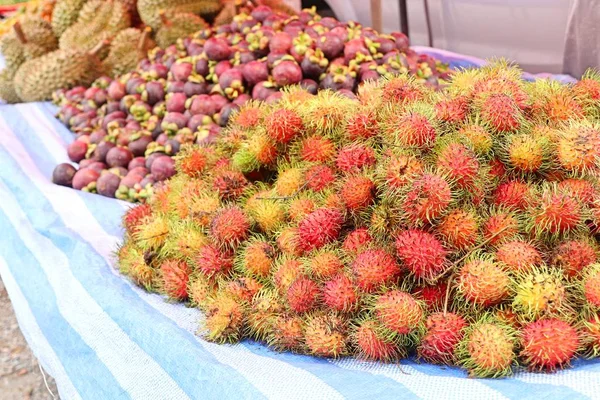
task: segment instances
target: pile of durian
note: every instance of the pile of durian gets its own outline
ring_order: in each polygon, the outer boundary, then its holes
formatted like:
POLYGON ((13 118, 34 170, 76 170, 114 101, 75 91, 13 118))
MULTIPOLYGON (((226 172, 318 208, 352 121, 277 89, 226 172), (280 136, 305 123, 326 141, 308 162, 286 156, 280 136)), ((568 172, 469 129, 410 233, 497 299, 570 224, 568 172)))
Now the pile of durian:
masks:
MULTIPOLYGON (((219 24, 228 23, 247 1, 228 0, 56 0, 50 18, 37 15, 24 14, 0 40, 0 50, 5 60, 5 67, 0 73, 0 98, 8 103, 27 102, 49 100, 56 90, 80 85, 87 86, 102 75, 114 76, 132 71, 149 50, 157 45, 164 48, 176 43, 178 39, 209 27, 209 21, 219 24)), ((295 12, 279 0, 252 1, 270 6, 276 10, 290 14, 295 12)))

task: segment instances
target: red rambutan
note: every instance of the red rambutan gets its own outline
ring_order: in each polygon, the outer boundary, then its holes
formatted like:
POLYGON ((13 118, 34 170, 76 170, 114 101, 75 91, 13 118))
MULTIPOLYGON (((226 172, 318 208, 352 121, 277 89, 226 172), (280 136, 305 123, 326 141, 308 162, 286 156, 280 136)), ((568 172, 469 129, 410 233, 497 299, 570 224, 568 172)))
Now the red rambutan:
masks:
POLYGON ((320 294, 320 290, 317 284, 313 281, 305 277, 301 276, 290 285, 287 290, 286 296, 289 307, 296 313, 303 313, 313 309, 316 305, 320 294))
POLYGON ((222 251, 218 248, 212 245, 204 245, 195 257, 195 262, 198 269, 200 271, 207 277, 211 277, 216 274, 228 274, 231 270, 233 266, 233 262, 232 255, 226 252, 222 251))
POLYGON ((351 176, 346 179, 341 188, 340 195, 347 208, 351 211, 357 211, 363 209, 373 202, 375 186, 373 182, 368 177, 357 175, 359 176, 351 176))
POLYGON ((429 222, 439 217, 446 209, 452 200, 452 193, 448 182, 440 176, 432 174, 424 174, 412 181, 402 203, 402 207, 405 213, 411 222, 429 222))
POLYGON ((515 237, 519 232, 519 222, 514 214, 510 212, 499 211, 490 216, 484 224, 483 227, 483 236, 485 240, 488 240, 488 243, 493 246, 515 237))
POLYGON ((358 113, 350 117, 348 123, 346 130, 346 134, 348 135, 349 139, 354 140, 362 138, 365 139, 375 136, 379 130, 376 117, 375 117, 374 113, 368 112, 358 113))
POLYGON ((358 228, 348 233, 341 247, 347 252, 353 255, 355 255, 366 248, 371 242, 372 238, 367 228, 358 228))
POLYGON ((266 341, 274 348, 281 351, 296 351, 300 349, 303 343, 304 337, 304 326, 302 320, 299 316, 285 315, 280 315, 275 317, 273 323, 273 329, 271 334, 266 341))
POLYGON ((296 259, 290 258, 285 258, 280 261, 278 266, 273 276, 273 280, 277 287, 282 291, 286 291, 292 283, 302 276, 302 267, 300 261, 296 259))
POLYGON ((420 328, 423 321, 424 315, 422 308, 418 301, 408 293, 398 290, 391 290, 378 296, 377 297, 373 306, 377 320, 385 327, 395 334, 400 335, 406 335, 416 331, 420 328))
POLYGON ((468 113, 469 109, 469 104, 466 97, 457 97, 456 98, 444 99, 438 102, 435 106, 436 116, 439 120, 450 123, 455 124, 459 123, 465 119, 468 113))
POLYGON ((232 124, 236 125, 244 129, 250 129, 258 125, 262 120, 264 116, 264 112, 261 108, 254 106, 248 106, 240 109, 238 113, 233 116, 232 120, 232 124))
POLYGON ((144 220, 144 219, 152 214, 152 209, 150 205, 146 203, 139 205, 129 208, 124 215, 122 221, 124 227, 127 233, 134 236, 137 232, 140 225, 144 220))
POLYGON ((567 322, 557 319, 542 319, 525 325, 521 333, 521 344, 522 348, 520 355, 529 369, 537 371, 552 371, 567 366, 576 353, 580 346, 580 339, 576 329, 567 322))
POLYGON ((206 339, 218 343, 234 343, 240 340, 242 333, 246 312, 241 302, 225 294, 221 294, 208 306, 205 314, 206 318, 204 323, 208 333, 206 339))
POLYGON ((408 147, 427 148, 436 140, 437 133, 435 128, 426 116, 418 112, 407 112, 400 115, 395 115, 383 126, 385 137, 397 139, 399 144, 408 147))
POLYGON ((287 255, 296 256, 300 256, 303 252, 298 234, 298 229, 294 227, 285 227, 280 233, 277 239, 277 245, 281 252, 287 255))
POLYGON ((274 140, 280 143, 285 144, 289 142, 302 132, 304 128, 301 117, 295 112, 291 110, 281 108, 274 111, 267 117, 265 119, 266 123, 265 124, 267 134, 274 140))
POLYGON ((447 294, 447 281, 441 281, 434 285, 421 285, 415 289, 414 293, 415 297, 423 301, 427 307, 428 310, 436 310, 442 308, 445 302, 447 294))
POLYGON ((291 221, 297 222, 316 209, 316 203, 312 199, 306 198, 298 198, 291 201, 288 207, 287 212, 288 216, 291 221))
POLYGON ((434 278, 444 271, 447 265, 447 252, 444 248, 439 240, 432 234, 421 230, 413 229, 401 232, 396 238, 395 245, 398 257, 413 275, 419 279, 429 280, 434 278))
POLYGON ((308 187, 316 192, 318 192, 328 187, 335 181, 336 177, 334 171, 329 167, 325 165, 315 165, 306 172, 305 177, 308 187))
POLYGON ((190 177, 198 177, 202 175, 206 167, 208 162, 208 158, 204 150, 200 148, 185 153, 178 158, 177 163, 178 168, 181 172, 190 177))
POLYGON ((481 155, 485 155, 489 153, 492 149, 493 143, 492 135, 481 125, 472 124, 463 127, 459 129, 458 133, 459 137, 466 138, 470 146, 469 147, 476 153, 481 155))
POLYGON ((352 334, 351 338, 358 351, 358 357, 365 360, 388 362, 399 359, 403 352, 394 341, 384 338, 379 331, 381 330, 377 323, 372 320, 364 320, 356 327, 352 334))
POLYGON ((459 143, 451 143, 439 152, 437 162, 437 167, 441 174, 448 176, 450 180, 454 182, 459 186, 465 188, 472 185, 476 177, 479 170, 479 162, 473 153, 465 146, 459 143))
POLYGON ((340 150, 336 159, 336 167, 342 171, 347 172, 356 171, 366 167, 373 166, 376 161, 374 150, 370 147, 359 143, 354 143, 344 147, 340 150))
POLYGON ((338 316, 332 315, 319 315, 310 316, 305 322, 304 339, 307 347, 310 353, 317 356, 326 357, 338 357, 347 353, 347 343, 348 339, 345 330, 345 324, 338 316))
POLYGON ((526 183, 516 180, 508 181, 501 184, 497 187, 492 196, 494 204, 498 206, 503 206, 510 209, 523 210, 527 207, 527 199, 530 193, 530 188, 526 183))
POLYGON ((576 199, 569 195, 561 192, 544 190, 539 197, 536 196, 533 206, 530 210, 530 214, 531 220, 529 224, 529 229, 539 234, 559 235, 575 230, 583 224, 583 211, 580 202, 576 199))
POLYGON ((506 298, 508 295, 510 280, 508 273, 498 264, 494 262, 489 258, 485 258, 479 259, 477 258, 465 263, 459 271, 458 276, 457 287, 459 292, 465 300, 474 305, 484 307, 488 307, 497 304, 506 298))
POLYGON ((382 92, 382 99, 386 102, 412 102, 417 100, 421 100, 424 96, 423 88, 402 76, 396 76, 384 84, 382 92))
POLYGON ((393 189, 399 189, 406 185, 414 177, 423 173, 423 164, 418 158, 410 155, 398 155, 390 154, 386 159, 382 173, 382 178, 388 188, 393 189))
POLYGON ((160 265, 161 288, 169 297, 178 300, 185 300, 188 296, 187 287, 191 270, 186 262, 178 260, 166 260, 160 265))
POLYGON ((240 266, 242 270, 258 277, 267 277, 270 273, 275 255, 275 248, 269 243, 262 240, 257 240, 249 243, 244 250, 242 257, 240 259, 240 266))
POLYGON ((500 93, 497 93, 486 96, 479 106, 480 108, 479 112, 483 121, 488 124, 494 129, 500 132, 508 132, 517 130, 521 126, 522 114, 518 105, 513 98, 508 95, 500 93))
POLYGON ((543 261, 540 253, 532 244, 522 241, 517 240, 504 243, 496 250, 496 259, 501 262, 507 267, 509 271, 518 272, 530 271, 534 267, 541 265, 543 261))
POLYGON ((227 200, 234 200, 241 196, 248 183, 247 179, 242 173, 237 171, 224 170, 222 171, 218 171, 213 179, 213 186, 221 198, 227 200))
POLYGON ((386 284, 390 283, 399 275, 400 269, 393 257, 385 251, 380 249, 370 249, 359 253, 353 262, 351 266, 356 282, 357 286, 363 290, 371 292, 386 284))
POLYGON ((600 157, 600 129, 594 126, 590 126, 579 124, 573 124, 560 132, 556 147, 558 163, 568 171, 578 172, 593 171, 598 169, 600 157))
POLYGON ((568 240, 559 244, 554 251, 551 261, 551 265, 562 269, 567 276, 572 277, 577 275, 586 267, 591 264, 596 262, 597 258, 596 248, 592 245, 591 241, 583 240, 568 240))
POLYGON ((441 221, 437 227, 437 231, 444 239, 447 244, 455 249, 462 250, 466 249, 474 245, 478 238, 478 234, 479 226, 477 217, 474 212, 471 212, 460 209, 455 209, 446 215, 441 221))
POLYGON ((322 289, 323 302, 327 307, 340 312, 348 312, 354 310, 357 304, 358 298, 354 284, 350 278, 342 274, 338 274, 325 283, 322 289))
POLYGON ((222 244, 233 245, 237 245, 247 237, 250 225, 248 218, 244 212, 239 207, 234 206, 218 211, 211 223, 210 230, 211 234, 216 241, 222 244))
POLYGON ((237 300, 239 300, 247 302, 251 302, 253 298, 263 287, 263 285, 255 279, 247 277, 242 277, 234 280, 227 281, 223 288, 223 292, 237 300))
POLYGON ((464 336, 464 331, 467 326, 466 320, 459 315, 452 313, 437 312, 428 316, 425 323, 426 332, 417 349, 419 357, 424 359, 431 363, 452 365, 455 362, 454 354, 457 346, 464 336))
POLYGON ((311 274, 318 278, 328 278, 333 276, 342 270, 343 264, 339 257, 332 251, 325 250, 317 252, 314 256, 307 261, 307 267, 311 274))
POLYGON ((595 309, 600 310, 600 264, 594 264, 586 269, 584 272, 584 276, 581 283, 582 283, 584 295, 588 305, 595 309))
POLYGON ((331 160, 335 155, 336 150, 335 145, 330 139, 318 136, 312 136, 302 140, 300 144, 299 155, 303 161, 312 162, 326 162, 331 160))
POLYGON ((570 178, 559 182, 557 186, 559 190, 564 193, 569 194, 576 198, 583 203, 589 205, 593 204, 596 197, 596 189, 593 184, 589 181, 584 179, 570 178))
POLYGON ((320 248, 326 244, 335 240, 339 235, 344 218, 339 210, 330 208, 322 208, 314 211, 302 219, 298 226, 298 236, 300 240, 300 245, 303 250, 308 251, 320 248))

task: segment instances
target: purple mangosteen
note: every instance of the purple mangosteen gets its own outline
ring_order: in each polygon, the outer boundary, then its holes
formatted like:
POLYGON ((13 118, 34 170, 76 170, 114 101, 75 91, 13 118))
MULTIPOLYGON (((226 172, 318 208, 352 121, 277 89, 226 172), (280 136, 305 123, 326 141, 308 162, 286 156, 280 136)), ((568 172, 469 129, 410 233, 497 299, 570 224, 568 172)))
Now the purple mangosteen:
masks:
POLYGON ((68 163, 64 163, 57 165, 53 171, 52 178, 52 182, 55 184, 68 187, 72 187, 73 179, 77 171, 74 166, 68 163))

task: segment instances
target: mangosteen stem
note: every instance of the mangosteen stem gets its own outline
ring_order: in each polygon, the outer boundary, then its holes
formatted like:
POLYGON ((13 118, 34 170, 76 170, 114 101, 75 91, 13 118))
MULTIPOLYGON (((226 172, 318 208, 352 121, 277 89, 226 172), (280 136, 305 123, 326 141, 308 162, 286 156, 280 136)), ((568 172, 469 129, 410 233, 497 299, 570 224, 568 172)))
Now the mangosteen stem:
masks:
MULTIPOLYGON (((472 249, 466 254, 451 264, 445 271, 438 275, 434 281, 436 282, 448 272, 461 263, 471 254, 475 251, 485 246, 495 238, 510 227, 506 226, 501 229, 479 244, 472 249)), ((448 306, 449 296, 451 285, 456 273, 454 273, 449 276, 446 291, 443 310, 445 316, 446 315, 448 306)))
POLYGON ((27 42, 26 36, 25 35, 22 29, 20 22, 16 22, 13 26, 13 29, 18 39, 22 44, 26 44, 27 42))

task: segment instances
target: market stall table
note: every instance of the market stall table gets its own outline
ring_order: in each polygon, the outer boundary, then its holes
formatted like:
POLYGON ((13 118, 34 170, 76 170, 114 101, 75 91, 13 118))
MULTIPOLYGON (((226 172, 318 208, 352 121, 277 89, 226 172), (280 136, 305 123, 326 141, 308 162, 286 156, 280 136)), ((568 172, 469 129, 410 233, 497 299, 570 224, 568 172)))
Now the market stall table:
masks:
MULTIPOLYGON (((50 176, 55 165, 68 159, 65 148, 73 139, 72 134, 53 117, 55 109, 49 102, 0 107, 0 273, 10 296, 22 331, 41 364, 55 378, 62 399, 166 399, 245 398, 312 399, 361 398, 396 399, 428 398, 435 399, 472 398, 497 399, 579 399, 600 397, 600 363, 578 359, 572 368, 553 374, 517 373, 514 377, 498 380, 468 379, 462 369, 436 366, 405 360, 398 364, 371 363, 350 359, 329 360, 272 351, 260 344, 248 341, 235 345, 219 345, 207 342, 196 334, 202 315, 199 310, 167 302, 160 296, 145 292, 122 277, 115 268, 114 253, 121 238, 120 217, 130 205, 120 201, 53 185, 50 176)), ((432 49, 420 48, 450 62, 455 67, 476 65, 482 61, 432 49)))

